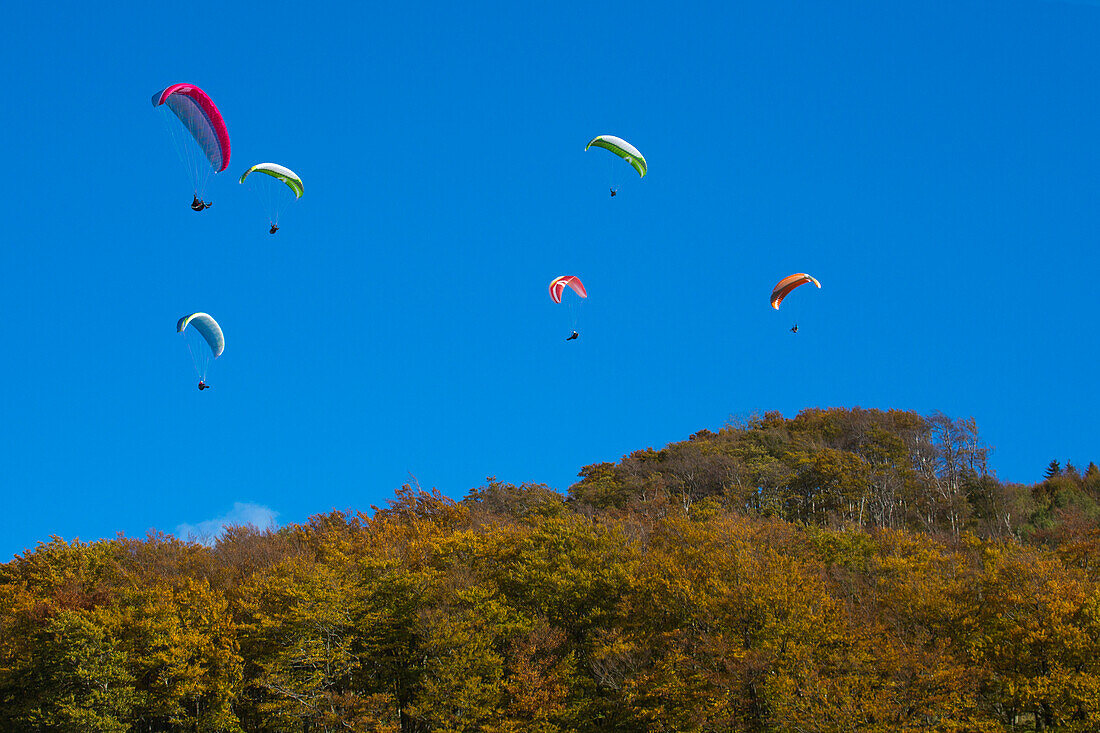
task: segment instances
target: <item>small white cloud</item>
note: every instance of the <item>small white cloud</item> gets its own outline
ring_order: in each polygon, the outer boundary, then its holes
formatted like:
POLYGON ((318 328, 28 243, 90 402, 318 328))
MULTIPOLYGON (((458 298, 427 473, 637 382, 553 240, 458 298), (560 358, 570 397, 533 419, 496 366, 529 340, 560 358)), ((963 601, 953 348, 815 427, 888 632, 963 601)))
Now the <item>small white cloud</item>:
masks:
POLYGON ((231 511, 221 516, 194 524, 184 523, 177 526, 175 531, 176 537, 205 544, 213 544, 224 532, 226 526, 250 525, 262 530, 277 527, 275 520, 280 514, 266 506, 250 503, 235 502, 231 511))

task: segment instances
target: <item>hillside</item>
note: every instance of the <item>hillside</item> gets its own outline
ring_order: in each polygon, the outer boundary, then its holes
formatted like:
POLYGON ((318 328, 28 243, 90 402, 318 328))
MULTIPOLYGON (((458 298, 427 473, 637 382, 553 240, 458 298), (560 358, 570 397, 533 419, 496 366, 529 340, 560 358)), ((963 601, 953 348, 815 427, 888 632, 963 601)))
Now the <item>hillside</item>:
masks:
POLYGON ((1062 534, 1100 515, 1100 469, 1092 462, 1082 471, 1068 461, 1064 468, 1054 459, 1046 470, 1047 480, 1033 487, 1001 482, 987 471, 988 448, 973 419, 953 419, 939 412, 925 417, 914 412, 834 408, 805 410, 791 420, 775 412, 749 418, 715 433, 705 430, 661 450, 637 450, 617 464, 597 464, 581 469, 582 480, 570 489, 571 500, 600 510, 625 509, 649 514, 662 511, 665 504, 677 504, 687 512, 699 500, 752 516, 772 516, 803 523, 874 528, 904 528, 958 536, 968 529, 981 537, 1060 541, 1062 534))
POLYGON ((238 526, 208 547, 163 535, 89 543, 53 539, 0 567, 0 729, 14 731, 593 731, 965 731, 1100 730, 1100 469, 1051 463, 1046 480, 1033 486, 1005 483, 987 472, 988 451, 973 421, 898 411, 807 410, 790 420, 772 412, 611 463, 584 467, 567 498, 540 484, 511 485, 491 479, 459 501, 411 485, 400 488, 387 506, 358 513, 331 512, 272 532, 238 526))

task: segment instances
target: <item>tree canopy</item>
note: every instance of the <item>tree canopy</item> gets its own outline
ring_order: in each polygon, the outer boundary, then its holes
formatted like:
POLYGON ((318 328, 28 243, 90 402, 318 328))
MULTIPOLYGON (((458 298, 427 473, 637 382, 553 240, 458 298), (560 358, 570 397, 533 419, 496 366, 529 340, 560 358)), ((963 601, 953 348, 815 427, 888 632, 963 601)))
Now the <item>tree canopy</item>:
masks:
POLYGON ((1047 730, 1100 730, 1100 470, 1092 463, 1082 472, 1069 461, 1033 487, 1002 483, 986 468, 989 451, 972 420, 894 411, 832 409, 754 416, 659 449, 638 450, 618 462, 586 466, 566 497, 541 484, 514 485, 491 478, 458 501, 414 486, 401 487, 386 505, 358 513, 331 512, 279 530, 233 527, 208 547, 161 534, 88 543, 54 538, 0 566, 0 729, 15 731, 256 731, 488 732, 1047 730))

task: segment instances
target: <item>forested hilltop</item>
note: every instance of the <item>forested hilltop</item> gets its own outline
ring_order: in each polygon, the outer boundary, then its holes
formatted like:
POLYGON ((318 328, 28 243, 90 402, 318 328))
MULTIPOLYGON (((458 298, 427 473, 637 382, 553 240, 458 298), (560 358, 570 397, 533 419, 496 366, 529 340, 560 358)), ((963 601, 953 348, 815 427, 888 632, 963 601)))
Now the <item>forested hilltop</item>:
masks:
POLYGON ((567 498, 540 484, 513 485, 490 479, 458 502, 414 486, 401 487, 385 507, 361 513, 334 512, 273 531, 237 527, 208 547, 164 535, 89 543, 54 539, 0 566, 0 731, 335 731, 549 733, 560 731, 1100 731, 1100 468, 1051 462, 1045 480, 1035 485, 1005 484, 986 470, 988 451, 973 421, 901 411, 806 410, 791 420, 773 412, 610 463, 585 466, 567 498))

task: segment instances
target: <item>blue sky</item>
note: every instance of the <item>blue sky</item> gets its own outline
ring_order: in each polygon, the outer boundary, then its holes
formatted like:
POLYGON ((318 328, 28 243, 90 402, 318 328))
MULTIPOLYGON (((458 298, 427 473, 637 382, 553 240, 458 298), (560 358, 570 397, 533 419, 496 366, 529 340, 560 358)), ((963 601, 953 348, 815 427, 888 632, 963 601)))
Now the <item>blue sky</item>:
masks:
POLYGON ((583 4, 224 4, 168 10, 149 3, 60 8, 25 2, 7 11, 0 52, 9 74, 0 115, 8 140, 0 298, 6 329, 0 450, 0 555, 9 556, 53 535, 83 539, 199 528, 222 516, 301 521, 316 512, 380 504, 411 475, 457 498, 490 475, 567 489, 580 466, 679 439, 754 410, 847 406, 933 410, 977 418, 1001 479, 1034 482, 1052 457, 1082 463, 1100 457, 1093 274, 1100 264, 1099 6, 1036 0, 806 3, 762 2, 583 4), (211 211, 190 212, 190 187, 149 96, 179 80, 204 87, 225 115, 233 145, 231 165, 208 188, 211 211), (307 187, 273 238, 257 201, 235 181, 247 166, 270 159, 297 170, 307 187), (215 315, 228 344, 201 395, 175 321, 198 309, 215 315), (640 181, 620 172, 621 195, 608 197, 609 154, 583 145, 600 132, 621 135, 647 155, 650 175, 640 181), (576 342, 565 343, 572 321, 547 295, 546 284, 559 274, 578 274, 589 288, 576 342), (824 288, 798 291, 778 315, 766 304, 772 284, 794 270, 814 273, 824 288))

